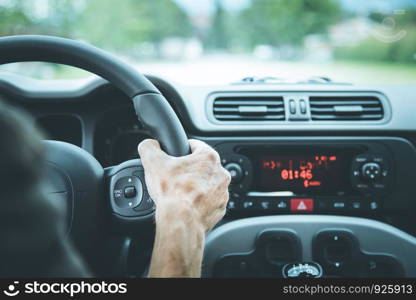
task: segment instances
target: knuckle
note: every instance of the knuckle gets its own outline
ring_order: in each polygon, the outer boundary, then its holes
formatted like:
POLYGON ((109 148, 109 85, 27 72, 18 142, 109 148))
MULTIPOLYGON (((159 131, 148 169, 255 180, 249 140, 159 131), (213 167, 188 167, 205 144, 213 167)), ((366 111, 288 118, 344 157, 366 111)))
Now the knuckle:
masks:
POLYGON ((231 175, 226 169, 222 168, 223 179, 224 183, 228 186, 231 182, 232 178, 231 179, 231 175))
POLYGON ((201 192, 200 191, 200 185, 195 181, 193 177, 189 176, 183 176, 181 181, 176 184, 176 189, 186 193, 189 194, 195 194, 198 196, 200 196, 201 192))
POLYGON ((224 219, 222 218, 225 216, 226 212, 226 207, 224 206, 225 207, 221 208, 218 214, 218 220, 224 219))
POLYGON ((215 151, 211 149, 210 150, 209 152, 208 150, 206 155, 208 160, 211 162, 215 163, 215 164, 220 162, 220 158, 218 153, 215 151))
POLYGON ((158 146, 157 141, 150 139, 144 139, 138 146, 138 151, 141 158, 146 157, 154 153, 154 148, 158 146))
POLYGON ((193 139, 191 139, 188 141, 192 152, 198 152, 202 151, 208 147, 210 147, 204 142, 199 140, 193 139))
POLYGON ((228 197, 224 197, 220 204, 220 209, 226 210, 226 208, 228 201, 228 197))
POLYGON ((138 149, 144 149, 142 150, 146 149, 151 146, 155 145, 156 141, 152 139, 144 139, 144 140, 140 142, 138 147, 140 148, 138 149))

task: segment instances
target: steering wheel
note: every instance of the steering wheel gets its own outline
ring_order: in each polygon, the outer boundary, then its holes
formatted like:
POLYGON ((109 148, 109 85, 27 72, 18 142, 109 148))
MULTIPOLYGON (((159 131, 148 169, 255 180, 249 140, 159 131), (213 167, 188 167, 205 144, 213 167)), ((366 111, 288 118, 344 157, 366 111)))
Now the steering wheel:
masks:
MULTIPOLYGON (((53 197, 66 199, 69 218, 69 231, 77 239, 76 244, 80 245, 93 243, 93 236, 99 234, 102 229, 97 219, 104 214, 104 210, 110 211, 110 216, 122 224, 128 226, 153 219, 154 213, 154 204, 147 191, 144 176, 144 172, 139 159, 127 161, 119 165, 103 169, 96 159, 89 153, 78 147, 67 143, 55 141, 44 141, 47 149, 48 179, 51 183, 48 192, 53 197)), ((37 61, 58 63, 80 68, 100 76, 107 80, 131 98, 138 119, 154 138, 158 140, 163 150, 173 156, 183 156, 189 154, 190 150, 185 131, 174 111, 159 90, 141 74, 132 67, 106 52, 88 44, 68 39, 48 36, 30 36, 14 36, 0 38, 0 64, 18 62, 37 61)), ((86 252, 92 246, 84 246, 86 252)))

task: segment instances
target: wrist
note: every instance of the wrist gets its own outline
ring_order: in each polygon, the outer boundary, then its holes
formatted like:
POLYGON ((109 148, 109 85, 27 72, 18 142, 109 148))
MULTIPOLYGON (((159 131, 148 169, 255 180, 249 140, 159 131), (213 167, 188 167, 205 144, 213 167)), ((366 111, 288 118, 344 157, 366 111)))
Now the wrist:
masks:
POLYGON ((156 209, 155 216, 156 226, 160 228, 169 228, 176 224, 182 224, 188 227, 188 230, 192 229, 197 232, 198 231, 205 232, 204 226, 199 213, 192 205, 190 200, 186 199, 180 199, 173 197, 167 197, 156 202, 160 203, 160 205, 156 205, 156 209))
POLYGON ((156 235, 152 262, 149 276, 166 277, 199 277, 202 261, 203 252, 205 240, 205 232, 202 225, 195 218, 189 210, 186 205, 167 205, 165 201, 163 208, 156 209, 156 235))

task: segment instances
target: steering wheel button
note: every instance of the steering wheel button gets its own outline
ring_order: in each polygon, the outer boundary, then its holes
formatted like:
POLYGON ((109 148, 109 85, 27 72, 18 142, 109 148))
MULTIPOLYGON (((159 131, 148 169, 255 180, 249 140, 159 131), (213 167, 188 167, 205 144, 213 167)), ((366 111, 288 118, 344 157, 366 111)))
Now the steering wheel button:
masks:
POLYGON ((137 193, 136 194, 136 190, 134 186, 129 186, 124 188, 124 196, 127 198, 131 198, 135 197, 137 193))
POLYGON ((143 191, 143 199, 140 204, 134 208, 135 211, 140 212, 148 211, 149 210, 154 209, 154 203, 147 191, 143 191))
POLYGON ((122 197, 122 190, 118 189, 116 190, 114 190, 114 196, 115 198, 119 198, 122 197))
POLYGON ((139 206, 142 201, 143 190, 143 186, 140 179, 135 176, 124 176, 115 181, 113 193, 115 205, 120 209, 119 213, 121 214, 126 212, 135 207, 139 206))

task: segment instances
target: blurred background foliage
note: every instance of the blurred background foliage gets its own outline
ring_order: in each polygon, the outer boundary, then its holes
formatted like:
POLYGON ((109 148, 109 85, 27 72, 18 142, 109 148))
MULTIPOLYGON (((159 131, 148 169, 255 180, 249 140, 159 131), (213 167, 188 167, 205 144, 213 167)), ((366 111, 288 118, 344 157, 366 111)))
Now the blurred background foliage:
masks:
POLYGON ((208 12, 202 9, 191 12, 185 8, 188 1, 178 0, 0 0, 0 36, 19 34, 49 34, 83 40, 117 53, 138 60, 178 60, 191 57, 222 54, 233 55, 248 55, 265 60, 296 61, 313 61, 317 62, 340 61, 399 63, 410 65, 416 65, 416 5, 414 0, 397 0, 389 2, 400 3, 400 9, 389 11, 369 10, 358 12, 346 8, 344 0, 238 0, 243 3, 238 9, 227 9, 222 0, 211 0, 213 9, 208 12))
POLYGON ((337 58, 346 59, 373 61, 403 62, 416 64, 416 9, 412 8, 408 8, 405 12, 397 14, 393 20, 389 15, 376 12, 369 14, 368 19, 378 24, 383 24, 387 28, 383 31, 389 31, 389 28, 396 28, 397 32, 391 33, 386 32, 385 34, 391 34, 392 39, 387 42, 381 38, 377 38, 377 35, 369 37, 351 46, 348 46, 336 49, 335 54, 337 58), (395 40, 395 33, 397 36, 397 40, 395 40))

